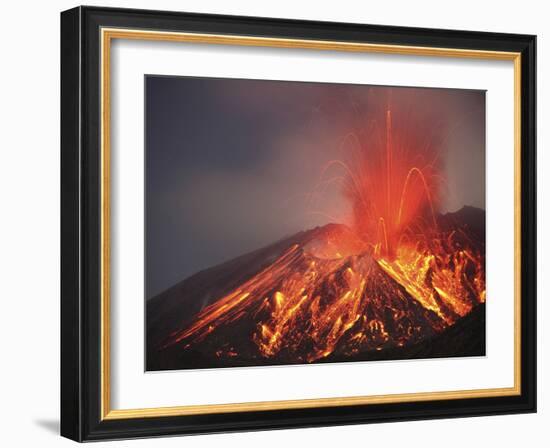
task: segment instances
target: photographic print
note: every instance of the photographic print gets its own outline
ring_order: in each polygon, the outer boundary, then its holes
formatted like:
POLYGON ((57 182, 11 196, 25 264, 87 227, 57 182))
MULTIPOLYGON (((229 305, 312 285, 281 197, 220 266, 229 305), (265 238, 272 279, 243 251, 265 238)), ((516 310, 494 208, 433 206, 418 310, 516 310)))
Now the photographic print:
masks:
POLYGON ((537 412, 536 282, 536 39, 534 35, 265 18, 78 6, 61 13, 61 354, 60 433, 75 441, 135 438, 537 412))
POLYGON ((485 355, 485 91, 286 81, 181 77, 149 75, 145 77, 145 247, 146 367, 147 371, 412 359, 485 355))

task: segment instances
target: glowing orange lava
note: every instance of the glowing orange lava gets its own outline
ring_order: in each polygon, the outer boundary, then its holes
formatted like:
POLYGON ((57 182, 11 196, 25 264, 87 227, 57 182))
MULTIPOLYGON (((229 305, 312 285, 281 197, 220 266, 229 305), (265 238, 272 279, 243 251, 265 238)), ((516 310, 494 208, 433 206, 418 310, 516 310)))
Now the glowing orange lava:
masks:
POLYGON ((414 344, 446 329, 485 300, 484 241, 474 241, 461 226, 443 225, 437 214, 442 177, 438 165, 438 152, 427 137, 397 132, 393 125, 391 110, 385 112, 385 126, 364 145, 355 137, 349 137, 356 143, 347 161, 333 160, 324 168, 322 176, 334 175, 341 183, 343 194, 352 203, 353 221, 352 226, 330 225, 317 231, 307 242, 291 246, 272 263, 229 293, 202 310, 189 326, 173 333, 163 348, 180 344, 184 350, 205 344, 219 357, 275 358, 290 362, 314 362, 334 354, 342 357, 414 344), (242 343, 237 336, 227 345, 227 335, 242 333, 242 322, 247 322, 250 329, 242 343))

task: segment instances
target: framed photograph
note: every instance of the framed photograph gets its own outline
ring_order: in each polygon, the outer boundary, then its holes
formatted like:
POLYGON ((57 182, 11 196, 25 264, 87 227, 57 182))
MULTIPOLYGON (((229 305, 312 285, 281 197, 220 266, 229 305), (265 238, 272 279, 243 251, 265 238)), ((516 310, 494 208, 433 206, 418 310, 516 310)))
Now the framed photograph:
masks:
POLYGON ((86 7, 80 7, 61 13, 62 328, 61 333, 61 434, 78 441, 533 412, 536 408, 536 345, 535 36, 86 7))

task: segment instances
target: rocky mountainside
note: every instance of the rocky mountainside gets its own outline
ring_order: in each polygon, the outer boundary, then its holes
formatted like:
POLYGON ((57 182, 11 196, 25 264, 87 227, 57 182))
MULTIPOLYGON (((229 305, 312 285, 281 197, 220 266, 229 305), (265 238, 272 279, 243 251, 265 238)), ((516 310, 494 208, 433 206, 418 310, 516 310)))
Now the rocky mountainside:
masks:
POLYGON ((393 258, 379 257, 362 245, 346 226, 333 224, 302 232, 266 247, 197 273, 147 302, 147 370, 200 368, 427 357, 483 355, 485 350, 484 311, 485 292, 484 277, 484 211, 468 206, 457 212, 438 216, 438 230, 431 240, 404 244, 393 258))

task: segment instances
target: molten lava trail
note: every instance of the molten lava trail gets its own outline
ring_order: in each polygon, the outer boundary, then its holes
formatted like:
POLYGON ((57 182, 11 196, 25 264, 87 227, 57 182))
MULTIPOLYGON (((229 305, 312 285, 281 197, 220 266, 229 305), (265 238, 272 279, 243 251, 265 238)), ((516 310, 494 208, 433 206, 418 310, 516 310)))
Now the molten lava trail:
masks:
POLYGON ((164 347, 179 345, 183 350, 194 349, 209 341, 224 340, 223 333, 229 333, 245 319, 254 323, 247 332, 255 350, 233 344, 225 350, 215 350, 218 356, 276 359, 292 362, 314 362, 333 354, 351 356, 364 352, 414 344, 445 329, 485 299, 482 255, 463 248, 450 252, 442 251, 454 242, 452 236, 444 242, 439 242, 441 254, 404 245, 398 250, 395 258, 376 257, 366 253, 331 259, 318 258, 299 245, 292 246, 271 265, 216 302, 202 310, 190 326, 173 334, 164 347))

